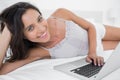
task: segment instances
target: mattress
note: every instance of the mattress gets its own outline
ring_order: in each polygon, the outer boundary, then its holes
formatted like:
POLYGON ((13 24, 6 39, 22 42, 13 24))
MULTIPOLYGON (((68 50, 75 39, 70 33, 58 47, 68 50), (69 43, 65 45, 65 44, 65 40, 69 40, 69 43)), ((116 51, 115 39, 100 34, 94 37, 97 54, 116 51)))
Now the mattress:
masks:
MULTIPOLYGON (((78 79, 73 77, 61 72, 54 70, 54 66, 57 65, 72 61, 85 57, 86 56, 79 56, 77 57, 70 58, 54 59, 48 59, 38 60, 31 63, 25 65, 19 68, 14 71, 11 72, 5 75, 0 75, 0 80, 78 80, 78 79)), ((119 73, 120 75, 120 69, 119 69, 115 71, 110 74, 101 80, 120 80, 119 73)), ((103 56, 105 59, 106 61, 111 54, 113 50, 108 50, 110 51, 104 51, 104 53, 100 56, 103 56)))

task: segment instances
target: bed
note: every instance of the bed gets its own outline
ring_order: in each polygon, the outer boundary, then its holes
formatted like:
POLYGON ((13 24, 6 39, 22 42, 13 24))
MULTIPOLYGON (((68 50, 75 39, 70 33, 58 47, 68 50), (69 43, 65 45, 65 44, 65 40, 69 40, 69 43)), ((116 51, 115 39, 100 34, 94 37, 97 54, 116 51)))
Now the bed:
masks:
MULTIPOLYGON (((12 72, 5 75, 1 75, 0 78, 0 80, 78 80, 78 79, 63 73, 55 70, 54 69, 53 67, 56 65, 62 64, 68 62, 73 61, 84 57, 86 56, 79 56, 77 57, 70 58, 58 59, 49 59, 39 60, 28 64, 12 72)), ((120 75, 120 69, 119 69, 115 71, 110 74, 101 80, 120 80, 119 73, 120 75)), ((110 51, 104 51, 103 57, 106 59, 110 56, 113 50, 108 50, 110 51)))
MULTIPOLYGON (((17 69, 16 70, 5 75, 0 75, 0 80, 78 80, 78 79, 63 73, 58 71, 54 70, 54 66, 57 65, 72 61, 85 57, 86 56, 79 56, 77 57, 70 58, 54 59, 46 59, 38 60, 28 64, 24 65, 24 66, 17 69)), ((102 21, 103 13, 100 11, 82 11, 76 10, 78 11, 72 11, 74 12, 78 15, 86 19, 86 20, 100 22, 98 23, 102 23, 103 19, 102 21)), ((102 79, 103 80, 120 80, 119 73, 120 75, 120 69, 117 70, 113 72, 109 75, 102 79)), ((109 51, 105 51, 100 55, 103 56, 107 61, 107 59, 111 54, 113 50, 107 50, 109 51)), ((42 15, 46 18, 54 11, 52 10, 43 10, 41 11, 46 14, 42 15)))

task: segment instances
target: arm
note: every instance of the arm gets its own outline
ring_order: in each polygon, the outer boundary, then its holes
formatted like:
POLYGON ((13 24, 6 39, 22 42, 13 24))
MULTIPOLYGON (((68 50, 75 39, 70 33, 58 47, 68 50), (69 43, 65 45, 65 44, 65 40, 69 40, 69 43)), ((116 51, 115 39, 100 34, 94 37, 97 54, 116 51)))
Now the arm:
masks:
POLYGON ((86 59, 87 59, 87 61, 91 62, 92 58, 94 61, 95 66, 98 62, 98 64, 103 64, 103 58, 99 56, 96 55, 96 31, 94 27, 94 25, 80 17, 79 17, 73 13, 68 10, 64 9, 59 9, 54 13, 51 15, 53 16, 66 19, 69 20, 70 20, 81 26, 83 28, 88 31, 89 46, 89 51, 88 55, 86 59))
POLYGON ((13 62, 5 62, 2 66, 0 71, 0 75, 6 74, 20 67, 24 66, 24 65, 34 61, 40 58, 38 57, 34 58, 36 57, 32 58, 33 57, 29 58, 26 59, 13 62))
POLYGON ((11 34, 7 28, 6 25, 5 27, 1 34, 0 35, 0 68, 1 68, 3 61, 4 58, 9 45, 9 43, 11 39, 11 34))
POLYGON ((50 58, 48 51, 45 50, 41 48, 32 48, 34 49, 30 49, 28 53, 29 55, 26 59, 22 60, 20 60, 13 62, 7 62, 2 65, 1 69, 0 74, 5 74, 10 72, 16 69, 25 65, 34 61, 46 58, 50 58))

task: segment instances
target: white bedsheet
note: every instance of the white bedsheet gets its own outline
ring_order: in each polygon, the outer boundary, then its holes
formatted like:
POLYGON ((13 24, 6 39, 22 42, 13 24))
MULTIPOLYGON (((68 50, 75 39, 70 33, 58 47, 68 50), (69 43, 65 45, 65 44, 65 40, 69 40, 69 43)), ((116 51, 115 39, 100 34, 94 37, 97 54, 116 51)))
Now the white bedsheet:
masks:
MULTIPOLYGON (((20 68, 19 68, 16 70, 8 74, 4 75, 0 75, 0 80, 79 80, 73 77, 58 71, 54 70, 53 67, 53 66, 63 63, 71 61, 82 58, 83 57, 73 57, 75 58, 60 59, 49 59, 39 60, 26 65, 20 68)), ((109 75, 103 79, 101 80, 120 80, 119 73, 120 75, 120 69, 117 70, 113 72, 109 75)), ((112 51, 112 50, 108 51, 105 51, 104 56, 106 59, 107 59, 112 51)))

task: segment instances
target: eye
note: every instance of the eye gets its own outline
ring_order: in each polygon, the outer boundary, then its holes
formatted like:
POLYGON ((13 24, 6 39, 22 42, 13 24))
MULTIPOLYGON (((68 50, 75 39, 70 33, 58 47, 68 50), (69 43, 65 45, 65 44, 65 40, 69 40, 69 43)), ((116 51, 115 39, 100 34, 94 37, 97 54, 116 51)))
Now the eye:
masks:
POLYGON ((30 25, 27 30, 27 31, 31 31, 35 28, 31 25, 30 25))
POLYGON ((39 15, 38 22, 42 22, 43 21, 43 17, 41 15, 40 17, 39 15))

